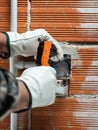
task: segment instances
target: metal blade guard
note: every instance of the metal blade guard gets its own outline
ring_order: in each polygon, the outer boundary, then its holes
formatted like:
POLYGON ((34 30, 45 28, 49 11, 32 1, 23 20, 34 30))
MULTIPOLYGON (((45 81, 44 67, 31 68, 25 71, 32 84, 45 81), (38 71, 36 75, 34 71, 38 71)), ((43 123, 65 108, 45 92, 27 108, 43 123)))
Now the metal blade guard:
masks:
POLYGON ((68 96, 69 92, 70 81, 72 73, 71 68, 72 68, 71 65, 71 56, 68 54, 64 54, 64 60, 61 61, 54 65, 54 67, 57 73, 57 82, 58 86, 56 92, 56 96, 68 96))

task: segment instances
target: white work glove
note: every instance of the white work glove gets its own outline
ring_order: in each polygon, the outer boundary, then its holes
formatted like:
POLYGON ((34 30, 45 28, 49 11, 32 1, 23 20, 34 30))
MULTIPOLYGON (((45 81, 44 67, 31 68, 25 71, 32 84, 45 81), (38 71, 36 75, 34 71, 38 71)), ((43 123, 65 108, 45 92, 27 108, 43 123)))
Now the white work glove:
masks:
POLYGON ((21 76, 16 79, 21 80, 26 84, 26 85, 29 91, 31 99, 30 101, 31 103, 31 108, 40 107, 46 106, 51 104, 54 103, 55 99, 56 87, 57 87, 56 74, 55 70, 51 67, 41 66, 39 67, 35 67, 29 68, 24 71, 21 76))
POLYGON ((9 48, 11 56, 21 55, 26 57, 35 55, 35 57, 37 53, 37 49, 39 44, 38 39, 39 37, 43 37, 48 39, 50 41, 56 46, 57 50, 58 59, 61 60, 63 59, 63 52, 60 44, 49 34, 48 33, 48 32, 43 29, 37 29, 33 31, 28 31, 24 33, 20 34, 16 32, 7 32, 6 34, 9 38, 8 37, 10 44, 9 42, 10 46, 10 50, 9 48))

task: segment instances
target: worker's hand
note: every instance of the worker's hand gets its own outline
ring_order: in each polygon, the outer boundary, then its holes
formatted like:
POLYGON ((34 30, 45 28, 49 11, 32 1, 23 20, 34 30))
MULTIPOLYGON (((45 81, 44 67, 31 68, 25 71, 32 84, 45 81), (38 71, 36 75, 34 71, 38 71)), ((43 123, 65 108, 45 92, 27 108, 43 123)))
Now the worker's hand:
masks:
POLYGON ((19 99, 19 90, 17 82, 15 77, 8 71, 4 69, 0 68, 0 120, 2 119, 10 113, 12 109, 13 108, 15 107, 19 99))
POLYGON ((50 105, 54 103, 55 101, 55 96, 57 84, 56 76, 56 72, 52 67, 48 66, 39 66, 35 67, 31 67, 23 71, 22 75, 19 78, 18 76, 18 80, 19 80, 23 81, 26 85, 28 89, 29 95, 30 93, 30 100, 31 106, 29 107, 33 108, 38 107, 42 107, 50 105))
POLYGON ((62 60, 63 58, 61 57, 64 57, 60 55, 64 55, 62 53, 64 52, 60 51, 62 52, 58 52, 58 49, 56 45, 55 45, 51 42, 47 40, 41 38, 37 39, 39 40, 39 46, 37 52, 37 56, 36 63, 37 65, 48 66, 54 66, 54 64, 62 60))

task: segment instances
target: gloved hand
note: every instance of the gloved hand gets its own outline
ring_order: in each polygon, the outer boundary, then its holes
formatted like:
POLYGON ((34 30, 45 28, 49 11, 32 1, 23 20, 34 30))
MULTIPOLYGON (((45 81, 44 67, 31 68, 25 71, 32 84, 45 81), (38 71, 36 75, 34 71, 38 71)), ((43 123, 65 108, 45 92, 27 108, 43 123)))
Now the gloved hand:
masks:
POLYGON ((29 92, 30 96, 30 100, 31 108, 39 107, 43 107, 51 104, 54 103, 55 99, 56 88, 57 86, 56 76, 56 72, 52 67, 48 66, 40 66, 36 67, 32 67, 25 70, 20 77, 17 77, 17 79, 22 81, 26 84, 28 92, 29 92))
POLYGON ((19 90, 18 85, 16 79, 13 75, 14 74, 12 74, 8 71, 4 69, 0 68, 0 120, 10 113, 12 109, 13 108, 15 107, 19 99, 19 90))
POLYGON ((38 39, 39 37, 43 37, 47 39, 56 47, 57 51, 57 56, 59 60, 62 60, 63 56, 63 51, 61 46, 59 42, 54 39, 45 29, 35 29, 37 30, 29 31, 28 31, 24 33, 20 34, 16 32, 7 32, 5 33, 8 39, 7 41, 9 56, 11 57, 19 55, 26 56, 24 57, 32 56, 36 56, 37 52, 37 49, 39 45, 38 39))

